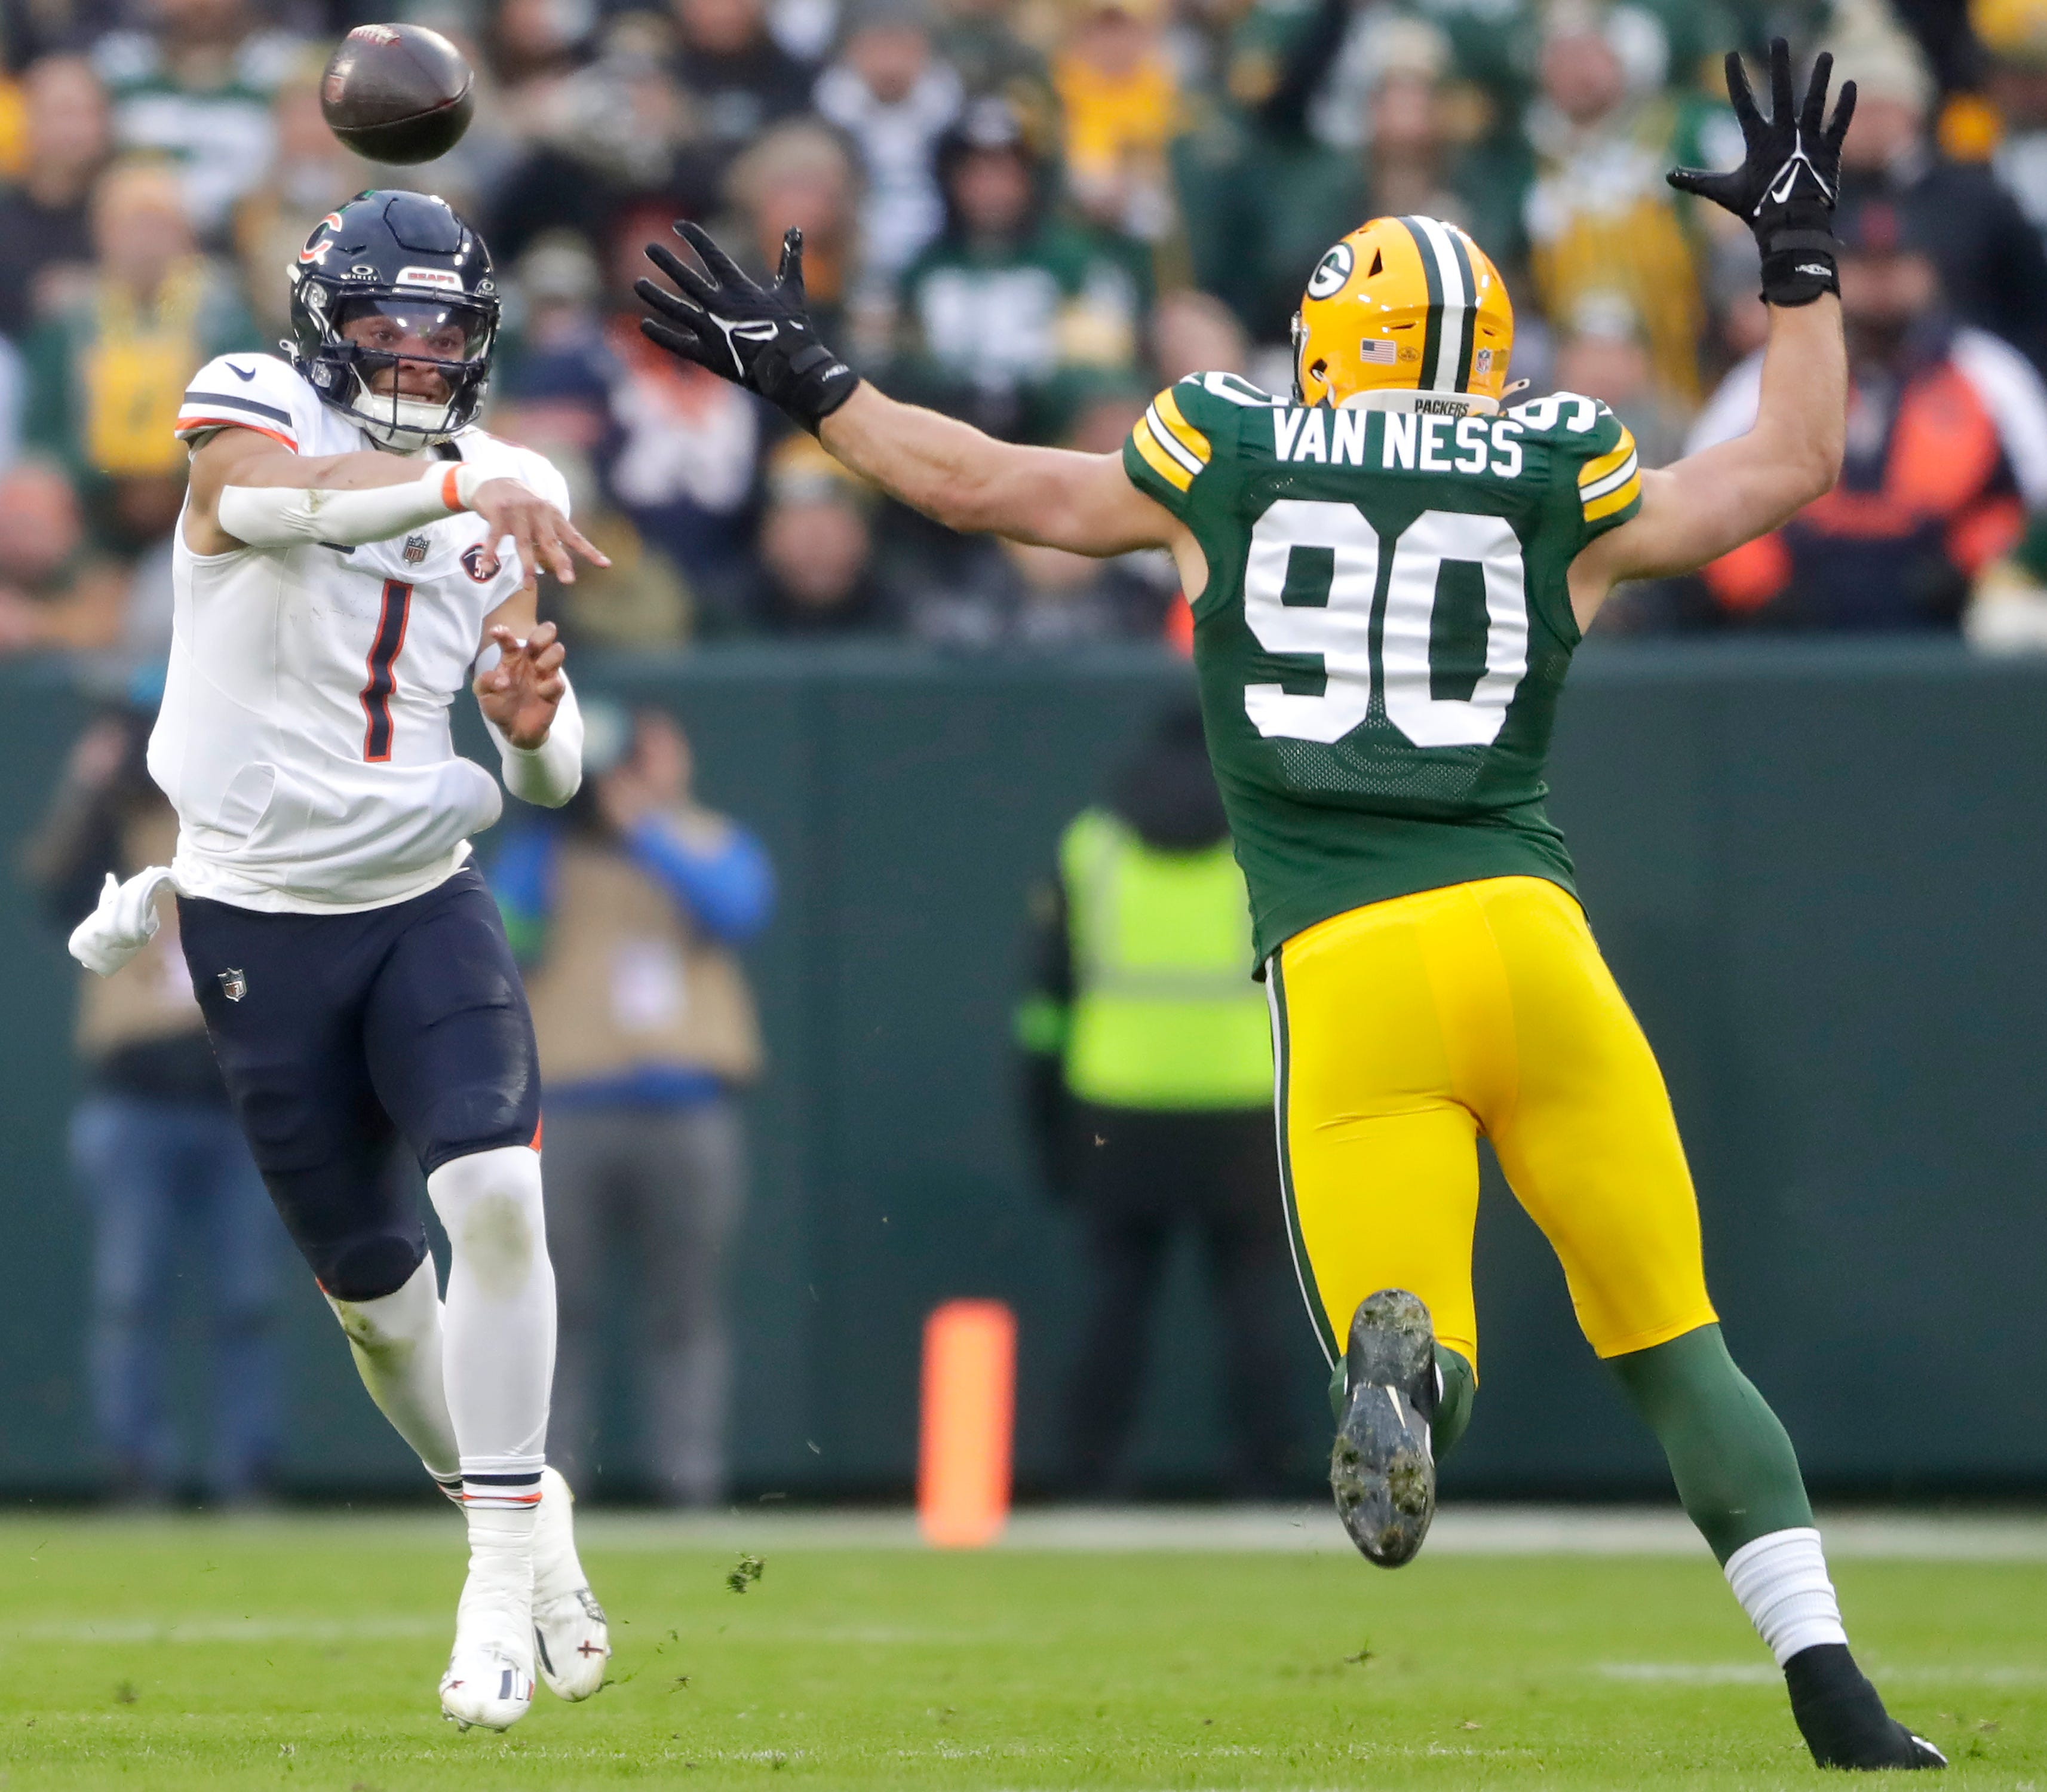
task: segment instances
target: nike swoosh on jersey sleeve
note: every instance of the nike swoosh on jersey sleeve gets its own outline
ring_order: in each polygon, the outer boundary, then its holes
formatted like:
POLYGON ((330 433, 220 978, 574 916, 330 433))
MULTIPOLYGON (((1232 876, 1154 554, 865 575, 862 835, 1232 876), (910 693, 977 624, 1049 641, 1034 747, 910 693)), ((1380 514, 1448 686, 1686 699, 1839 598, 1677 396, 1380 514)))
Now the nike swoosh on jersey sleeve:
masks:
POLYGON ((296 377, 265 358, 256 358, 246 369, 222 357, 199 370, 184 392, 173 432, 184 441, 226 426, 247 428, 273 438, 296 452, 298 448, 298 427, 291 408, 286 381, 296 377), (241 377, 234 381, 221 377, 225 370, 241 377))
POLYGON ((1134 428, 1132 438, 1141 456, 1159 476, 1182 492, 1186 492, 1213 457, 1209 438, 1187 422, 1169 389, 1159 393, 1134 428))
POLYGON ((1631 433, 1623 426, 1616 447, 1585 463, 1578 474, 1579 495, 1585 521, 1593 523, 1626 509, 1640 496, 1640 474, 1635 443, 1631 433))

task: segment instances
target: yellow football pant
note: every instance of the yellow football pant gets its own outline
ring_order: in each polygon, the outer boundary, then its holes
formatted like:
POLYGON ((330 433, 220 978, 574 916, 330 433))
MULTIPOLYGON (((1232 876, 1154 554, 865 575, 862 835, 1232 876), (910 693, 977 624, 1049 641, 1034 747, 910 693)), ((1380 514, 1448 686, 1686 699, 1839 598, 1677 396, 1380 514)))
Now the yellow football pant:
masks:
POLYGON ((1460 884, 1372 904, 1334 917, 1287 941, 1267 972, 1275 1025, 1283 1173, 1303 1291, 1332 1360, 1342 1352, 1354 1308, 1367 1294, 1388 1286, 1409 1289, 1428 1304, 1439 1341, 1477 1364, 1471 1260, 1479 1190, 1476 1136, 1484 1130, 1515 1193, 1561 1260, 1581 1327, 1601 1357, 1644 1350, 1715 1320, 1704 1279, 1696 1199, 1660 1070, 1570 894, 1540 878, 1511 877, 1460 884))

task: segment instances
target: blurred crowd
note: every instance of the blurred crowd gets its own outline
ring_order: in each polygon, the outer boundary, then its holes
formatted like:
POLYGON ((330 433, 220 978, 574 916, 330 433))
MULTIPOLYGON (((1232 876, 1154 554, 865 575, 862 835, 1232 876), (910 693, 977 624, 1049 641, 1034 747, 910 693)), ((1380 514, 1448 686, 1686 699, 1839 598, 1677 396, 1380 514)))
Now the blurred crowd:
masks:
POLYGON ((1157 386, 1194 370, 1229 369, 1287 390, 1287 326, 1305 276, 1325 245, 1371 215, 1424 211, 1462 222, 1505 270, 1518 311, 1515 376, 1603 398, 1629 424, 1650 465, 1746 427, 1764 323, 1748 235, 1665 186, 1673 162, 1728 165, 1739 153, 1718 58, 1786 33, 1801 57, 1827 47, 1861 87, 1840 215, 1855 393, 1843 486, 1777 533, 1693 578, 1628 592, 1602 626, 1623 630, 1958 629, 1993 647, 2047 644, 2047 0, 397 0, 397 10, 459 41, 478 70, 477 121, 454 153, 422 169, 376 169, 345 152, 321 120, 319 76, 335 40, 393 0, 0 0, 0 653, 68 652, 125 669, 161 659, 170 624, 169 540, 184 472, 170 425, 187 376, 223 349, 273 349, 285 331, 286 265, 321 212, 366 186, 408 184, 442 193, 484 231, 509 295, 487 426, 548 452, 568 472, 582 524, 614 565, 548 599, 575 648, 665 648, 726 637, 906 639, 973 651, 1185 637, 1187 618, 1163 555, 1106 563, 951 536, 881 499, 747 396, 644 343, 629 292, 645 242, 692 216, 763 272, 791 223, 806 231, 809 288, 822 334, 884 388, 1016 439, 1113 450, 1157 386))

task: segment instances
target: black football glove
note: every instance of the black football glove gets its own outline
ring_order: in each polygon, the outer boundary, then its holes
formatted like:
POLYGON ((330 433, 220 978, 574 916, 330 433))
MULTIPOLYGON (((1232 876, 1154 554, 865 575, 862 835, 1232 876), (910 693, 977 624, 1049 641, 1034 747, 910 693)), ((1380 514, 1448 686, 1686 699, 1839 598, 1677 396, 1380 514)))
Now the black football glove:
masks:
POLYGON ((1832 57, 1824 52, 1817 56, 1803 104, 1795 110, 1789 48, 1782 38, 1772 41, 1770 59, 1773 116, 1766 121, 1760 114, 1738 53, 1728 52, 1725 64, 1729 98, 1744 136, 1747 155, 1741 168, 1724 174, 1684 168, 1671 171, 1667 177, 1672 187, 1721 205, 1752 229, 1762 255, 1763 299, 1770 304, 1799 307, 1839 289, 1831 217, 1838 194, 1840 149, 1855 109, 1855 83, 1844 83, 1831 123, 1824 117, 1832 57))
POLYGON ((692 223, 680 220, 673 228, 699 255, 711 277, 698 273, 660 243, 647 246, 645 254, 679 289, 672 292, 644 277, 635 283, 636 293, 664 321, 644 317, 639 325, 644 336, 664 349, 760 394, 815 435, 822 420, 845 402, 859 383, 859 376, 818 340, 806 314, 802 269, 802 232, 792 228, 785 234, 780 269, 774 282, 764 287, 754 281, 726 255, 707 232, 692 223))

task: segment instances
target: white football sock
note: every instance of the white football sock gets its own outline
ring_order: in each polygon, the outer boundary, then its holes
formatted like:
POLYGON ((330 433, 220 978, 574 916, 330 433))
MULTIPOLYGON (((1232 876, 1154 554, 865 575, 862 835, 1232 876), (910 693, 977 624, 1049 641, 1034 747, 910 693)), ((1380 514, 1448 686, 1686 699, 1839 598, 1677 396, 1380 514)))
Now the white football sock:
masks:
POLYGON ((1728 1584, 1781 1667, 1800 1651, 1821 1643, 1846 1644, 1847 1639, 1817 1528, 1801 1527, 1772 1532, 1744 1545, 1727 1560, 1724 1571, 1728 1584))
POLYGON ((400 1289, 373 1300, 351 1302, 327 1297, 347 1337, 361 1380, 379 1408, 420 1457, 430 1474, 453 1496, 459 1496, 459 1454, 443 1382, 443 1317, 435 1264, 429 1255, 400 1289))
MULTIPOLYGON (((472 1154, 445 1163, 427 1179, 429 1194, 449 1237, 452 1256, 444 1305, 443 1379, 473 1531, 478 1507, 536 1508, 540 1496, 556 1331, 555 1283, 546 1248, 539 1155, 527 1147, 513 1146, 472 1154)), ((530 1553, 531 1516, 528 1516, 522 1546, 530 1553)))

